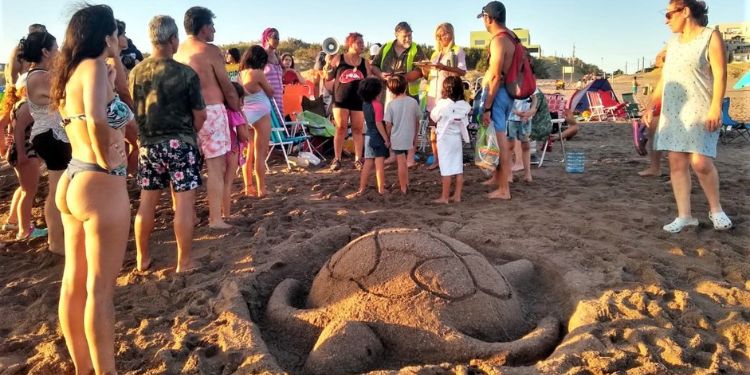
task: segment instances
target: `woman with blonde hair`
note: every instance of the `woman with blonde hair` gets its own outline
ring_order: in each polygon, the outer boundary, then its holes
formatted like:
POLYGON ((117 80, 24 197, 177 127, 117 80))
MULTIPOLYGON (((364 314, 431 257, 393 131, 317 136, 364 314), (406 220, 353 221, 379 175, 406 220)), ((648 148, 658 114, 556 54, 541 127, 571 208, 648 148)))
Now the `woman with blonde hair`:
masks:
MULTIPOLYGON (((421 64, 424 76, 429 78, 429 88, 427 94, 427 111, 431 112, 434 107, 436 102, 442 98, 441 93, 443 81, 450 76, 454 76, 463 77, 467 70, 465 53, 462 48, 455 44, 455 38, 454 27, 449 23, 442 23, 436 26, 434 35, 436 41, 435 50, 432 55, 429 62, 424 62, 421 64)), ((434 162, 428 169, 435 169, 439 166, 437 150, 437 141, 435 129, 435 123, 430 119, 431 136, 430 137, 432 150, 434 155, 434 162)))

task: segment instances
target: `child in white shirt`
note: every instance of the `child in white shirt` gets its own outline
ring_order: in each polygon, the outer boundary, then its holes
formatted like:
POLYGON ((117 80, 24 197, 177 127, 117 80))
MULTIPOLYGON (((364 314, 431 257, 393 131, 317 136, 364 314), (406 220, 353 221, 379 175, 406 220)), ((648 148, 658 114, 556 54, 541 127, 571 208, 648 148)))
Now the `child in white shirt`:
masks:
POLYGON ((445 79, 442 86, 442 98, 436 104, 430 115, 431 119, 438 125, 436 130, 439 165, 442 182, 442 192, 440 197, 433 202, 447 205, 451 201, 460 203, 463 184, 463 142, 469 143, 469 137, 467 128, 471 107, 464 99, 463 83, 459 77, 452 76, 445 79), (453 175, 457 181, 454 194, 450 198, 451 182, 453 175))

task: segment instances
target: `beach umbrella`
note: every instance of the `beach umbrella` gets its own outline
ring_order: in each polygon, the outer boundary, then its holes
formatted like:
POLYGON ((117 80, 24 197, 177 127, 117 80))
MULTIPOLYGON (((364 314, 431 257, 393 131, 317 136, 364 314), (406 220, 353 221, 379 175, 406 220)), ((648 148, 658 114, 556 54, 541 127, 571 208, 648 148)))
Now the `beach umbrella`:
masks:
POLYGON ((750 71, 748 71, 738 81, 733 87, 733 88, 738 90, 744 88, 748 86, 750 86, 750 71))

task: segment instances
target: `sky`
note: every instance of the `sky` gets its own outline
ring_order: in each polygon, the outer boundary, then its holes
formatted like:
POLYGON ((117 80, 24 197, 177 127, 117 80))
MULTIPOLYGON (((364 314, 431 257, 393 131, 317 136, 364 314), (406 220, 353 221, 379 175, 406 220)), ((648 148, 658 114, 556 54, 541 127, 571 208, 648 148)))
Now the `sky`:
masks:
MULTIPOLYGON (((290 37, 318 43, 331 35, 341 41, 351 32, 360 32, 367 43, 385 42, 393 38, 393 28, 400 21, 410 22, 415 42, 434 45, 434 28, 438 23, 449 22, 455 27, 457 45, 468 46, 470 32, 485 30, 481 20, 475 18, 487 1, 459 0, 395 0, 361 1, 328 0, 322 1, 288 0, 278 3, 249 0, 224 0, 218 1, 196 0, 99 0, 113 8, 116 17, 127 23, 127 34, 142 52, 151 52, 146 26, 153 16, 163 14, 176 18, 182 38, 186 37, 182 25, 185 10, 199 4, 215 12, 216 44, 258 40, 263 29, 270 26, 279 29, 282 40, 290 37)), ((588 63, 597 65, 609 72, 620 69, 631 73, 643 58, 648 67, 671 34, 664 22, 664 12, 669 0, 505 0, 508 27, 529 29, 532 43, 541 45, 543 54, 570 57, 575 47, 575 56, 588 63)), ((70 0, 0 0, 0 62, 7 62, 11 49, 26 32, 29 24, 42 22, 61 43, 69 19, 79 2, 70 0)), ((708 0, 710 25, 750 21, 750 0, 708 0)))

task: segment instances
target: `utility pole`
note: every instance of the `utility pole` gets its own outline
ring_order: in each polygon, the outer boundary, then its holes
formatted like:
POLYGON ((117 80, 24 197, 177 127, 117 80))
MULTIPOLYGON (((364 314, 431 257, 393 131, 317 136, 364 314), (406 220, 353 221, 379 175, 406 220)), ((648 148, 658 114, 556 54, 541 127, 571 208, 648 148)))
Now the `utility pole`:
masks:
POLYGON ((575 66, 575 43, 573 46, 573 49, 571 61, 571 66, 575 66))
POLYGON ((625 67, 625 74, 628 74, 628 63, 626 60, 625 67))

